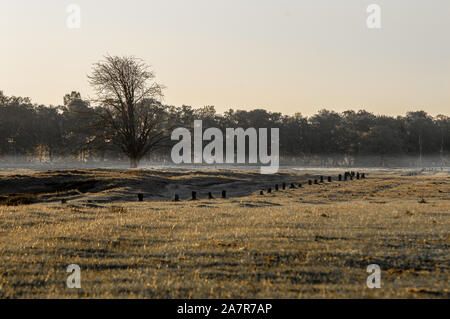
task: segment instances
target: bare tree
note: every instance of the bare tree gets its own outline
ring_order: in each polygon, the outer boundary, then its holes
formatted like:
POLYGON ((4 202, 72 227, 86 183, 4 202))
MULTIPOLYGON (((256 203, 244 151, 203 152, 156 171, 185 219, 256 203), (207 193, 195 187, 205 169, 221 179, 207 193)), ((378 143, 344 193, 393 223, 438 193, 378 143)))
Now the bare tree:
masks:
POLYGON ((90 83, 96 90, 100 107, 97 112, 101 119, 101 124, 105 126, 111 134, 108 138, 124 152, 130 160, 130 167, 136 168, 143 157, 153 149, 161 145, 167 134, 168 127, 164 124, 168 117, 165 108, 161 103, 163 86, 154 81, 155 75, 148 65, 141 60, 134 57, 127 56, 121 57, 107 55, 102 62, 94 63, 92 74, 88 76, 90 83))

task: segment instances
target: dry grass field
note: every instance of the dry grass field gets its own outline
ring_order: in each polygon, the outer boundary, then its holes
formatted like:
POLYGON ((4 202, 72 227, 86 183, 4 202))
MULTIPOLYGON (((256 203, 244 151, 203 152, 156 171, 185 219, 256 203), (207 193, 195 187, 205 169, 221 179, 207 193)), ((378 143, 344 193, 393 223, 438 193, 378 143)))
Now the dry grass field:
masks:
POLYGON ((12 172, 0 174, 0 298, 450 298, 450 178, 448 173, 407 176, 399 172, 374 171, 364 180, 326 183, 260 195, 259 190, 286 181, 304 182, 310 177, 300 172, 287 171, 273 176, 261 176, 257 172, 227 171, 200 171, 196 172, 149 170, 78 170, 20 174, 12 172), (82 289, 68 289, 66 267, 70 264, 80 264, 82 289), (382 270, 381 289, 367 289, 368 264, 378 264, 382 270), (227 189, 229 198, 205 199, 207 192, 212 191, 218 198, 222 189, 227 189), (200 200, 188 201, 192 190, 198 191, 200 200), (182 202, 169 201, 175 192, 181 195, 182 202), (137 203, 137 192, 144 193, 146 201, 137 203))

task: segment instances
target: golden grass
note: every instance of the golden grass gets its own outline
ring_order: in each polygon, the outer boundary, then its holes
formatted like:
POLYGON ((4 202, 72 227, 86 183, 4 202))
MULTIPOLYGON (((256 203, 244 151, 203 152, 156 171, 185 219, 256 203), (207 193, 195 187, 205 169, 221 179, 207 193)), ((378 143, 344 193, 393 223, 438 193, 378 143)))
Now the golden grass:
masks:
POLYGON ((175 202, 162 201, 148 202, 119 202, 101 205, 63 204, 55 202, 13 207, 0 206, 0 298, 71 298, 75 297, 162 298, 313 298, 449 298, 450 238, 450 185, 448 176, 405 176, 377 174, 366 180, 328 183, 262 195, 258 193, 238 198, 175 202), (366 267, 371 263, 379 264, 382 271, 382 289, 368 289, 366 267), (68 289, 66 267, 70 264, 80 264, 82 289, 68 289))

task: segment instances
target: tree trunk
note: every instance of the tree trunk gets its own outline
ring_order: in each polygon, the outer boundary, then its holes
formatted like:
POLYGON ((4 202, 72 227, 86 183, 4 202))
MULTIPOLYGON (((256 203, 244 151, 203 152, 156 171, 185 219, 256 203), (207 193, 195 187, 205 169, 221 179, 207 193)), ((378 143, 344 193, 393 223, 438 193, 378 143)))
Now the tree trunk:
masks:
POLYGON ((140 160, 139 158, 131 158, 130 156, 130 168, 137 168, 139 164, 140 160))

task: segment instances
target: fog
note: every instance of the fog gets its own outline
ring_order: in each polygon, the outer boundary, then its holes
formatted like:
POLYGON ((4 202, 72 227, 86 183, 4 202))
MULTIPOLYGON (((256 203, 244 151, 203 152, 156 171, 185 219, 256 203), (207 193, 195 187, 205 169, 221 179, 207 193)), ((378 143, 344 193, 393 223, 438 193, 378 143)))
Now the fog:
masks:
MULTIPOLYGON (((423 156, 421 160, 417 157, 405 156, 366 156, 356 157, 337 156, 310 156, 301 158, 285 157, 280 157, 280 170, 294 169, 299 170, 352 169, 360 168, 373 169, 396 169, 414 171, 444 171, 448 172, 450 169, 450 157, 432 156, 423 156)), ((120 160, 114 159, 92 159, 81 161, 66 157, 52 160, 30 160, 30 158, 25 156, 4 156, 0 158, 0 170, 6 172, 10 172, 18 170, 34 170, 38 171, 57 170, 86 169, 117 169, 124 170, 130 168, 130 164, 128 159, 124 158, 120 160)), ((139 169, 195 170, 202 169, 215 170, 224 169, 247 170, 256 170, 265 165, 260 163, 254 164, 214 164, 210 165, 204 164, 175 164, 168 158, 155 160, 148 157, 140 162, 139 169)))

